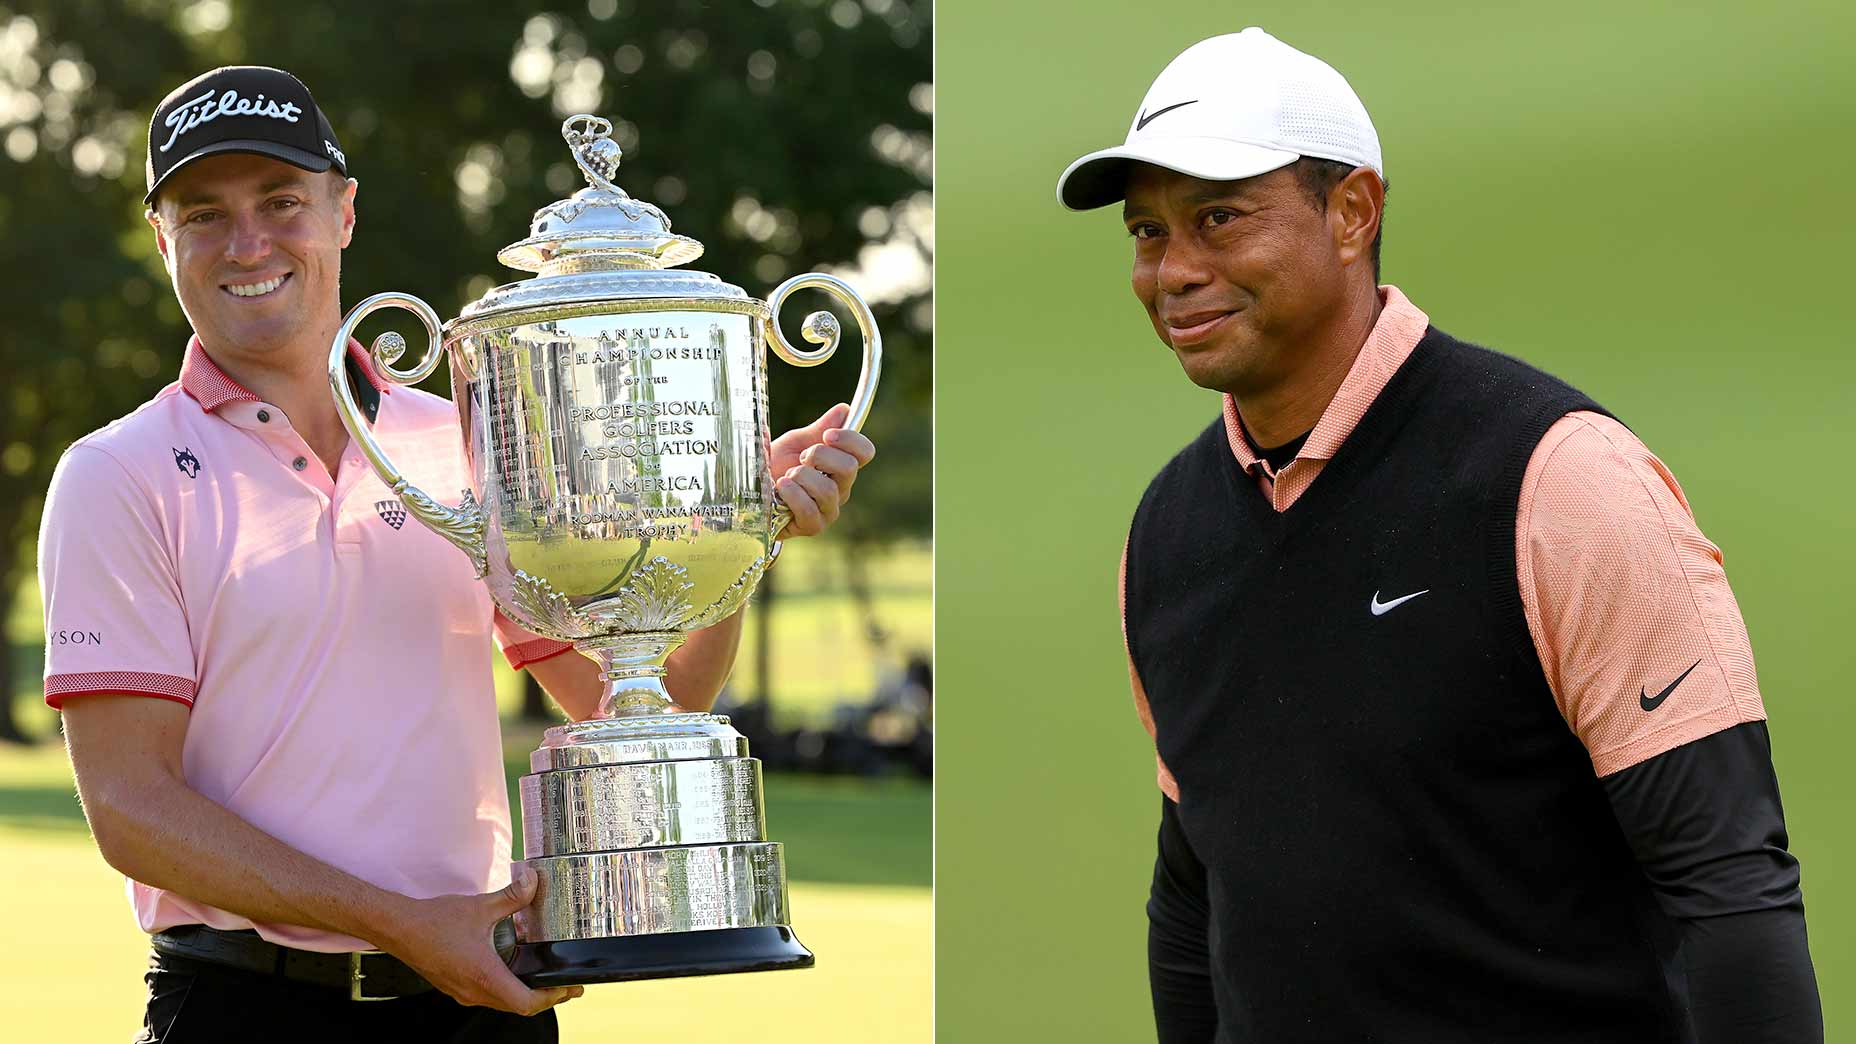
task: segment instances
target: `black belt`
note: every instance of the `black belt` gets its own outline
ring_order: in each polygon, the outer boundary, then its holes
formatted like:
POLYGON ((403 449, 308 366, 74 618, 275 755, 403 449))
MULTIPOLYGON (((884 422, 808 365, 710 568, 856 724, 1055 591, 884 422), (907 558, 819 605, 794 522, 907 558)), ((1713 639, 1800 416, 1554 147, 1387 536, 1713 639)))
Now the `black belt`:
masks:
POLYGON ((263 940, 254 930, 224 931, 197 924, 174 927, 152 935, 152 946, 158 953, 208 962, 343 990, 351 1000, 362 1001, 391 999, 427 992, 434 987, 404 962, 384 952, 323 953, 285 947, 263 940))

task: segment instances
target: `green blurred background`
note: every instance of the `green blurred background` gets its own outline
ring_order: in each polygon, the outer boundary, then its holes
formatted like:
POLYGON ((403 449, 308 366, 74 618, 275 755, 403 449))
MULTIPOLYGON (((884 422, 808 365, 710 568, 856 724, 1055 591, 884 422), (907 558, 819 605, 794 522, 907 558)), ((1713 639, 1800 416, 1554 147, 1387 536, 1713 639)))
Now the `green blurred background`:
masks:
POLYGON ((1847 455, 1856 442, 1848 173, 1856 159, 1856 14, 1847 3, 1489 3, 1007 4, 944 0, 938 7, 938 534, 939 661, 943 687, 938 804, 938 1030, 943 1041, 1150 1041, 1143 912, 1158 805, 1151 749, 1130 707, 1115 599, 1116 561, 1136 499, 1155 470, 1216 414, 1216 397, 1188 384, 1128 292, 1129 244, 1115 209, 1072 215, 1054 203, 1054 179, 1079 154, 1120 142, 1148 84, 1170 58, 1199 38, 1256 24, 1337 66, 1365 100, 1383 142, 1390 183, 1383 272, 1446 330, 1520 356, 1576 383, 1632 425, 1680 478, 1706 534, 1721 546, 1755 649, 1795 850, 1802 860, 1812 943, 1832 1041, 1856 1031, 1856 870, 1839 871, 1839 855, 1856 856, 1850 811, 1853 545, 1847 455))
MULTIPOLYGON (((356 241, 344 256, 344 304, 388 288, 420 294, 446 316, 515 274, 495 264, 496 249, 526 235, 531 214, 581 183, 557 131, 564 116, 585 110, 611 117, 625 156, 618 183, 663 208, 707 249, 696 264, 761 297, 786 275, 821 268, 843 276, 869 297, 885 336, 884 376, 868 430, 882 452, 828 539, 793 541, 748 608, 747 640, 724 700, 765 761, 769 836, 786 843, 796 929, 820 959, 812 971, 598 987, 562 1010, 563 1039, 814 1042, 927 1041, 931 1030, 931 688, 930 413, 932 214, 932 9, 928 0, 399 0, 0 0, 0 353, 0 852, 8 946, 0 953, 0 1040, 128 1040, 141 1018, 146 939, 86 832, 51 710, 41 704, 42 625, 32 563, 43 491, 62 449, 173 381, 187 332, 142 214, 144 138, 150 109, 171 88, 215 64, 272 63, 301 75, 329 115, 360 184, 356 241), (909 756, 877 755, 877 740, 909 756)), ((773 362, 769 394, 776 431, 804 423, 850 393, 860 353, 852 342, 829 365, 803 373, 773 362)), ((515 779, 552 715, 537 693, 499 666, 508 774, 515 779)))

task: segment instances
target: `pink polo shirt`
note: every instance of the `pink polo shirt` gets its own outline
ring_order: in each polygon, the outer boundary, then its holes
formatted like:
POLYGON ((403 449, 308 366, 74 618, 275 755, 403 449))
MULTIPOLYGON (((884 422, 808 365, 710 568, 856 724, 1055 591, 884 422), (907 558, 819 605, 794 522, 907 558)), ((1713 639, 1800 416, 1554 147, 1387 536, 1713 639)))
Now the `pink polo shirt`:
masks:
MULTIPOLYGON (((1518 501, 1515 552, 1519 593, 1529 631, 1559 711, 1589 752, 1595 774, 1607 776, 1722 729, 1765 718, 1747 633, 1724 571, 1723 553, 1701 533, 1683 491, 1668 468, 1625 426, 1602 414, 1580 411, 1555 421, 1530 455, 1518 501), (1643 696, 1683 676, 1682 702, 1651 714, 1641 707, 1643 696)), ((1427 331, 1430 319, 1395 286, 1380 287, 1382 311, 1346 376, 1293 460, 1276 472, 1250 448, 1234 398, 1223 398, 1224 425, 1231 453, 1277 512, 1286 511, 1314 482, 1427 331)), ((1140 678, 1129 661, 1137 714, 1151 737, 1155 727, 1140 678)), ((1177 784, 1163 762, 1157 762, 1158 786, 1177 800, 1177 784)), ((1125 607, 1125 549, 1121 567, 1125 607)))
MULTIPOLYGON (((490 658, 492 632, 515 663, 565 649, 500 621, 464 554, 405 514, 351 442, 333 478, 279 409, 237 385, 194 341, 179 379, 133 413, 72 444, 56 470, 42 521, 40 564, 47 634, 45 698, 54 708, 87 694, 122 693, 172 700, 190 706, 182 763, 188 785, 281 841, 377 886, 414 897, 484 892, 507 884, 511 837, 490 658)), ((434 496, 452 500, 470 483, 455 408, 446 400, 403 386, 381 396, 373 433, 402 468, 434 496)), ((144 931, 191 923, 256 931, 285 946, 335 952, 369 948, 368 941, 291 925, 258 923, 177 894, 129 881, 129 896, 144 931)))

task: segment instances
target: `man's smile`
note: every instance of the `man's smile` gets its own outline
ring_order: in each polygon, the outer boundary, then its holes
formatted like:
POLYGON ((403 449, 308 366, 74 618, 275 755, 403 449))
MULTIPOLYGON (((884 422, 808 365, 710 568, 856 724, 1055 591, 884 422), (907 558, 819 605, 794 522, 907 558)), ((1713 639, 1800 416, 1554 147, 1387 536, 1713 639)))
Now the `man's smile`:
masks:
POLYGON ((1197 343, 1207 339, 1217 331, 1225 320, 1236 314, 1238 310, 1210 309, 1177 314, 1163 315, 1162 321, 1166 328, 1169 342, 1175 347, 1197 343))
POLYGON ((289 272, 262 280, 221 284, 221 289, 235 297, 244 298, 254 298, 267 296, 277 291, 292 278, 289 272))

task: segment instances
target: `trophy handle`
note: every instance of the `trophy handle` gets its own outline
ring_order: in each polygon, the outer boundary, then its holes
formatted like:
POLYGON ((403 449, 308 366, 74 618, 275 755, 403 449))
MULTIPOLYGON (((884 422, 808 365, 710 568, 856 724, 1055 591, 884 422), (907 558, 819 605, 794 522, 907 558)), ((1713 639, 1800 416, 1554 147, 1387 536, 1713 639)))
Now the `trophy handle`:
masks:
POLYGON ((454 509, 441 504, 406 479, 374 438, 354 396, 346 370, 347 345, 360 321, 376 310, 398 307, 416 314, 426 327, 428 342, 424 355, 412 369, 401 371, 392 366, 405 352, 405 339, 391 330, 376 338, 370 349, 373 368, 395 384, 411 385, 430 377, 443 359, 442 322, 432 307, 414 295, 390 292, 373 295, 352 308, 335 336, 330 350, 328 373, 338 415, 383 483, 398 496, 411 515, 467 553, 480 579, 488 573, 484 515, 471 490, 464 490, 461 504, 454 509))
MULTIPOLYGON (((767 302, 769 313, 764 322, 766 340, 777 356, 789 364, 801 367, 815 366, 829 359, 837 348, 840 338, 839 322, 831 312, 819 311, 808 314, 802 326, 802 338, 820 347, 808 351, 797 348, 786 339, 778 324, 779 313, 788 296, 797 290, 816 289, 830 294, 848 307, 858 325, 864 348, 862 367, 845 426, 860 431, 868 415, 881 372, 881 338, 872 312, 860 295, 843 280, 821 273, 809 273, 787 279, 770 294, 767 302)), ((790 510, 775 496, 771 530, 776 537, 791 520, 790 510)), ((777 556, 780 544, 776 539, 772 554, 777 556)))

